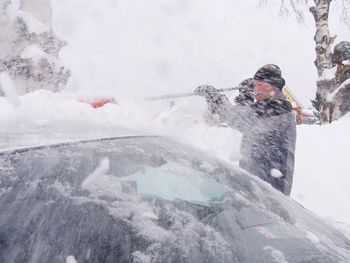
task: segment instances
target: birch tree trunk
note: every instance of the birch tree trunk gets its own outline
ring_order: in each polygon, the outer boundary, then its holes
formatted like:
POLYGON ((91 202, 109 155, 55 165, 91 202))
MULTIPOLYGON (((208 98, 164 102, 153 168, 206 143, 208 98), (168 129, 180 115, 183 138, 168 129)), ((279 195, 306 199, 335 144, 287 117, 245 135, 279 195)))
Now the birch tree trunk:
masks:
POLYGON ((332 102, 328 101, 328 97, 337 87, 335 76, 329 77, 327 73, 333 67, 331 58, 332 52, 331 48, 336 36, 332 37, 330 34, 328 22, 328 18, 330 6, 332 0, 314 0, 315 6, 311 7, 310 10, 314 18, 316 26, 316 33, 314 37, 316 45, 315 52, 316 50, 316 56, 315 65, 317 69, 319 78, 317 85, 316 98, 313 102, 314 107, 319 111, 321 123, 331 122, 339 117, 339 111, 332 102))

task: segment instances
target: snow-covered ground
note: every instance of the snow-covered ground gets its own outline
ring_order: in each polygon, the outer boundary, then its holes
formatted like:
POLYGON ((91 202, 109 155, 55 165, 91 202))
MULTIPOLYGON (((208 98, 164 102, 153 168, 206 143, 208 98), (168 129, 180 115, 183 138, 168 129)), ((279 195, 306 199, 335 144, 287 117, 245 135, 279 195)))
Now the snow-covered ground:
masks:
POLYGON ((348 204, 350 200, 350 163, 348 159, 350 152, 350 142, 348 139, 348 133, 350 130, 350 113, 342 119, 330 125, 320 126, 298 126, 298 133, 296 159, 296 165, 294 187, 292 197, 293 198, 316 213, 332 220, 343 222, 350 224, 350 210, 348 204))
MULTIPOLYGON (((314 57, 314 25, 310 14, 306 11, 306 25, 298 25, 293 18, 281 19, 277 17, 278 6, 259 6, 260 1, 229 0, 213 1, 176 0, 170 1, 154 0, 152 4, 135 0, 122 1, 106 0, 97 1, 89 0, 53 0, 54 28, 57 34, 69 43, 60 54, 63 62, 73 70, 73 76, 69 88, 58 95, 47 91, 39 91, 17 98, 13 94, 9 100, 0 97, 0 133, 26 131, 27 127, 49 125, 54 122, 77 121, 84 123, 82 127, 96 127, 96 132, 88 134, 90 138, 106 128, 112 136, 114 127, 124 127, 151 133, 170 135, 237 165, 241 135, 230 128, 210 126, 203 116, 207 108, 202 98, 192 97, 177 100, 173 103, 166 101, 151 102, 141 99, 148 96, 191 91, 200 84, 211 84, 217 87, 229 87, 252 75, 262 64, 275 63, 281 66, 288 85, 307 107, 314 96, 316 73, 313 63, 314 57), (108 104, 101 108, 95 109, 80 100, 107 94, 116 97, 118 104, 108 104)), ((350 210, 348 206, 350 199, 350 161, 350 141, 347 134, 350 129, 350 116, 331 125, 319 126, 298 126, 296 161, 292 198, 319 215, 327 218, 346 231, 350 222, 350 210)), ((350 31, 339 22, 336 9, 331 19, 331 31, 338 35, 338 41, 345 40, 350 31)), ((23 132, 18 145, 30 140, 37 144, 46 143, 45 138, 33 138, 23 132)), ((57 141, 64 138, 56 134, 57 141)))

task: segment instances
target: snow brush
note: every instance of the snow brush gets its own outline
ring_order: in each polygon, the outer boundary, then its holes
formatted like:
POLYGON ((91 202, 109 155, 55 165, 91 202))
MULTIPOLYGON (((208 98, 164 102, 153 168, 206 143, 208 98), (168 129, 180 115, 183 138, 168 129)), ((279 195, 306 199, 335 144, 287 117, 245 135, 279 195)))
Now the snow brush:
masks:
MULTIPOLYGON (((188 93, 184 93, 172 94, 159 96, 151 97, 146 98, 146 100, 150 101, 157 100, 163 100, 179 98, 194 96, 198 96, 199 95, 194 93, 194 92, 190 92, 188 93)), ((231 87, 229 88, 217 89, 218 92, 224 92, 242 89, 244 89, 244 87, 231 87)))

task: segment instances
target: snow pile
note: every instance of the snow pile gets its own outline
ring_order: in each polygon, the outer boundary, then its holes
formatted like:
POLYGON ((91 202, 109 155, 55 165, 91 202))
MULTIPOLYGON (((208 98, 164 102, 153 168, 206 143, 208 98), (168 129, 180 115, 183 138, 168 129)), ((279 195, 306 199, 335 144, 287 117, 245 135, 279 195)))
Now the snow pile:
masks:
MULTIPOLYGON (((18 134, 18 144, 30 145, 24 140, 35 140, 36 145, 48 143, 50 138, 57 142, 68 139, 87 139, 110 136, 121 136, 118 128, 127 128, 139 131, 138 134, 153 134, 173 136, 182 141, 196 145, 201 149, 217 155, 227 160, 236 161, 240 158, 239 147, 241 135, 236 131, 222 127, 212 127, 205 123, 206 104, 202 98, 195 97, 184 100, 179 100, 174 103, 168 101, 156 102, 116 98, 118 104, 107 104, 103 107, 96 109, 92 108, 90 104, 81 102, 81 94, 72 93, 56 94, 43 90, 39 90, 20 97, 21 103, 16 109, 4 98, 0 98, 0 130, 4 133, 10 133, 14 131, 18 134), (32 125, 45 127, 50 126, 56 129, 44 137, 36 137, 31 135, 32 125), (81 130, 75 131, 69 127, 69 122, 81 122, 81 130), (226 138, 232 138, 228 142, 226 138), (61 123, 58 127, 56 123, 61 123)), ((7 142, 0 142, 3 147, 7 142)))
POLYGON ((298 126, 298 135, 296 149, 296 163, 292 195, 293 198, 319 215, 350 224, 350 210, 347 209, 350 198, 349 192, 350 186, 350 176, 349 178, 350 164, 348 157, 350 154, 350 142, 348 138, 348 132, 350 129, 350 116, 349 114, 340 120, 329 125, 319 126, 298 126))

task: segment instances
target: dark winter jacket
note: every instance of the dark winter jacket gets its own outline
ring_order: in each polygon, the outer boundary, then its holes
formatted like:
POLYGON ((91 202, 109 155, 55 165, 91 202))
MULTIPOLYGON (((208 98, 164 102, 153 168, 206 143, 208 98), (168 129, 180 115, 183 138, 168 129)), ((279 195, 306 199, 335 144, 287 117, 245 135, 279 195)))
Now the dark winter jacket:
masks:
MULTIPOLYGON (((343 115, 344 115, 349 112, 350 112, 350 96, 349 92, 345 92, 343 96, 342 103, 339 108, 342 114, 343 115)), ((340 85, 342 84, 349 79, 350 79, 350 65, 346 65, 342 71, 337 77, 337 84, 340 85)), ((348 85, 350 85, 349 83, 348 85)))
POLYGON ((213 113, 219 114, 222 120, 234 128, 242 132, 243 136, 241 146, 241 152, 242 158, 239 164, 242 168, 268 182, 275 188, 287 195, 289 195, 291 191, 294 166, 294 157, 296 137, 296 126, 294 113, 292 111, 292 105, 287 101, 282 93, 279 94, 266 103, 256 102, 249 105, 232 105, 224 94, 212 99, 207 97, 207 101, 213 113), (282 178, 276 178, 279 173, 282 178))

